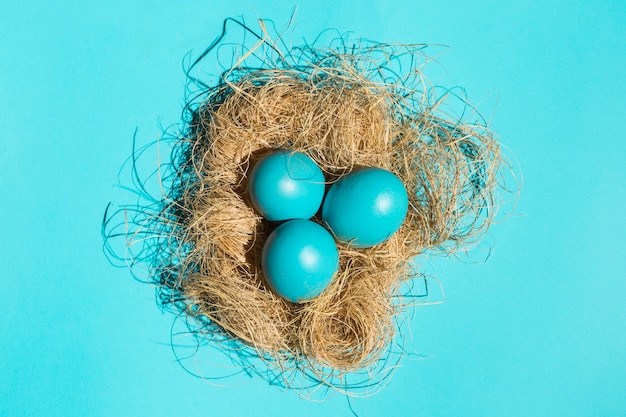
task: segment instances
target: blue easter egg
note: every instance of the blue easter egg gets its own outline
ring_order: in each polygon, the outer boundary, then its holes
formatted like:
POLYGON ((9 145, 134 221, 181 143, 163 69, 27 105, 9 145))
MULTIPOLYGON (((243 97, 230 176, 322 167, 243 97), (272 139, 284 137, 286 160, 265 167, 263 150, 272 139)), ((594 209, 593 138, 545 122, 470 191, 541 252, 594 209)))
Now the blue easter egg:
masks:
POLYGON ((322 171, 311 158, 301 152, 277 151, 265 156, 254 166, 250 174, 248 188, 251 201, 254 207, 267 219, 271 221, 281 221, 293 219, 308 219, 314 216, 319 209, 325 192, 325 180, 322 171))
POLYGON ((406 216, 408 209, 408 196, 404 185, 400 179, 391 172, 380 168, 361 168, 341 178, 330 187, 323 204, 322 211, 322 219, 327 224, 334 234, 337 240, 354 248, 365 248, 374 246, 387 240, 400 228, 406 216))
POLYGON ((331 234, 323 226, 308 220, 291 220, 280 225, 271 233, 264 245, 262 255, 262 268, 266 281, 275 293, 292 302, 297 303, 309 300, 317 296, 327 287, 338 270, 339 256, 336 244, 331 234))

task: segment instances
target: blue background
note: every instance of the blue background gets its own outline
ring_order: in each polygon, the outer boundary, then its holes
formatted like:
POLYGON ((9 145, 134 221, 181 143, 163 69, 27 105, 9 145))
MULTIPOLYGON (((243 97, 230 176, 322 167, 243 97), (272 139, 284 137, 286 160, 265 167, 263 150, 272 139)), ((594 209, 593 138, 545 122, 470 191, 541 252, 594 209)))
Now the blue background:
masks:
MULTIPOLYGON (((626 1, 479 1, 335 1, 300 1, 294 39, 311 38, 327 26, 382 41, 446 44, 451 48, 438 58, 453 86, 461 84, 520 162, 525 180, 516 215, 491 229, 492 256, 484 265, 446 259, 424 260, 426 270, 440 277, 447 294, 447 303, 416 308, 411 322, 409 347, 426 358, 404 361, 387 387, 375 397, 351 400, 359 416, 626 416, 626 219, 626 156, 623 124, 626 113, 626 1)), ((172 317, 157 310, 152 289, 131 279, 127 270, 112 268, 101 252, 100 223, 106 204, 120 195, 115 185, 118 168, 129 154, 134 128, 145 143, 158 138, 163 126, 178 122, 183 101, 182 57, 190 51, 199 52, 217 35, 224 17, 244 15, 251 23, 257 16, 273 18, 281 27, 288 21, 294 2, 231 1, 135 2, 5 1, 0 2, 0 242, 2 319, 0 323, 0 416, 134 416, 221 415, 350 416, 347 400, 339 394, 322 403, 312 403, 272 387, 259 378, 238 378, 221 387, 190 376, 175 362, 168 342, 172 317)))

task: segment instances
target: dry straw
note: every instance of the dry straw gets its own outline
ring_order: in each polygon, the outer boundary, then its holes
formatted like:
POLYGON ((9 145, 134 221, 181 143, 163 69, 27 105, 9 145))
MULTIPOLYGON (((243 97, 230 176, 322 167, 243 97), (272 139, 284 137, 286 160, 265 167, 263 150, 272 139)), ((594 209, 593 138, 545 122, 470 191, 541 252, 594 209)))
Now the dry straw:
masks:
MULTIPOLYGON (((149 280, 156 285, 163 305, 187 317, 194 334, 250 356, 251 351, 289 387, 296 385, 293 375, 302 373, 318 384, 346 390, 344 375, 361 371, 375 384, 393 366, 387 364, 397 327, 395 319, 406 303, 399 290, 401 284, 418 276, 410 260, 430 249, 453 251, 484 233, 493 218, 502 165, 498 144, 484 123, 466 122, 443 112, 448 95, 428 85, 420 69, 427 60, 422 45, 391 45, 366 42, 349 43, 342 37, 323 48, 313 45, 290 47, 269 37, 262 21, 262 35, 244 28, 255 44, 249 47, 229 46, 233 59, 213 86, 189 76, 198 88, 186 109, 188 116, 182 135, 177 135, 172 160, 160 181, 168 186, 154 204, 139 206, 134 213, 122 208, 128 247, 139 246, 141 250, 120 257, 149 264, 149 280), (409 193, 410 210, 402 227, 389 241, 369 249, 355 250, 340 245, 340 268, 337 276, 322 296, 303 304, 293 304, 278 297, 265 284, 259 258, 265 239, 275 226, 254 211, 247 196, 247 172, 262 155, 276 148, 304 152, 320 166, 330 184, 356 167, 373 166, 388 169, 402 179, 409 193)), ((200 57, 216 51, 223 56, 225 41, 223 35, 200 57)), ((112 226, 111 217, 105 219, 105 228, 112 226)), ((110 240, 116 232, 105 233, 110 240)))

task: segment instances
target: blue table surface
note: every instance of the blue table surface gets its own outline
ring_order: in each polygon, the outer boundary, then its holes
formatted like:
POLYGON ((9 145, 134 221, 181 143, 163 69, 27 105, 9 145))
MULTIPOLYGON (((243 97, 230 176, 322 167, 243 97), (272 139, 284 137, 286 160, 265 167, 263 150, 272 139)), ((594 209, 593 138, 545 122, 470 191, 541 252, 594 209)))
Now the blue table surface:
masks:
MULTIPOLYGON (((292 37, 295 44, 329 27, 378 41, 435 44, 440 68, 429 74, 435 84, 464 87, 470 101, 483 113, 524 172, 523 188, 514 215, 492 227, 486 242, 493 246, 487 263, 476 262, 484 247, 461 259, 433 257, 416 260, 425 271, 439 277, 448 299, 444 304, 415 307, 403 328, 408 351, 420 354, 405 358, 387 386, 373 397, 349 401, 358 416, 626 416, 626 247, 625 243, 626 161, 623 122, 626 111, 626 2, 452 1, 290 1, 84 2, 6 1, 0 5, 0 232, 0 295, 5 316, 0 322, 0 416, 141 416, 218 415, 351 416, 348 400, 339 393, 324 402, 309 402, 253 376, 210 381, 191 376, 176 362, 169 342, 173 316, 159 312, 152 288, 133 280, 126 269, 114 269, 103 255, 99 226, 107 203, 129 197, 116 185, 119 167, 130 153, 133 132, 144 145, 158 138, 163 128, 180 121, 185 81, 182 66, 184 55, 201 52, 220 31, 223 18, 243 16, 252 26, 258 17, 270 18, 284 28, 298 3, 292 37)), ((197 365, 228 374, 230 361, 210 349, 197 365)))

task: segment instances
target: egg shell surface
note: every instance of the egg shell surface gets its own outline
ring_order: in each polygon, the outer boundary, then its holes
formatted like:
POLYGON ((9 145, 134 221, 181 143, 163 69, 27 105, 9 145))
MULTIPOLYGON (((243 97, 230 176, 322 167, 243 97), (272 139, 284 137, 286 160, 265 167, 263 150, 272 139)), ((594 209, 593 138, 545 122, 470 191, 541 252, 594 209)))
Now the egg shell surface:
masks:
POLYGON ((323 226, 308 220, 291 220, 280 225, 271 233, 264 245, 262 255, 262 268, 265 279, 272 290, 280 296, 292 302, 297 303, 309 300, 320 294, 330 283, 338 270, 339 262, 339 256, 336 244, 332 236, 323 226))
POLYGON ((408 209, 408 196, 404 185, 400 179, 390 171, 379 168, 370 167, 358 169, 341 178, 330 187, 323 204, 322 211, 322 218, 332 231, 337 240, 354 248, 365 248, 374 246, 387 240, 400 228, 406 216, 408 209))
POLYGON ((293 219, 308 219, 314 216, 319 209, 325 192, 325 180, 323 172, 311 158, 300 152, 276 151, 267 155, 257 162, 250 173, 248 187, 250 199, 253 205, 262 216, 271 221, 281 221, 293 219))

